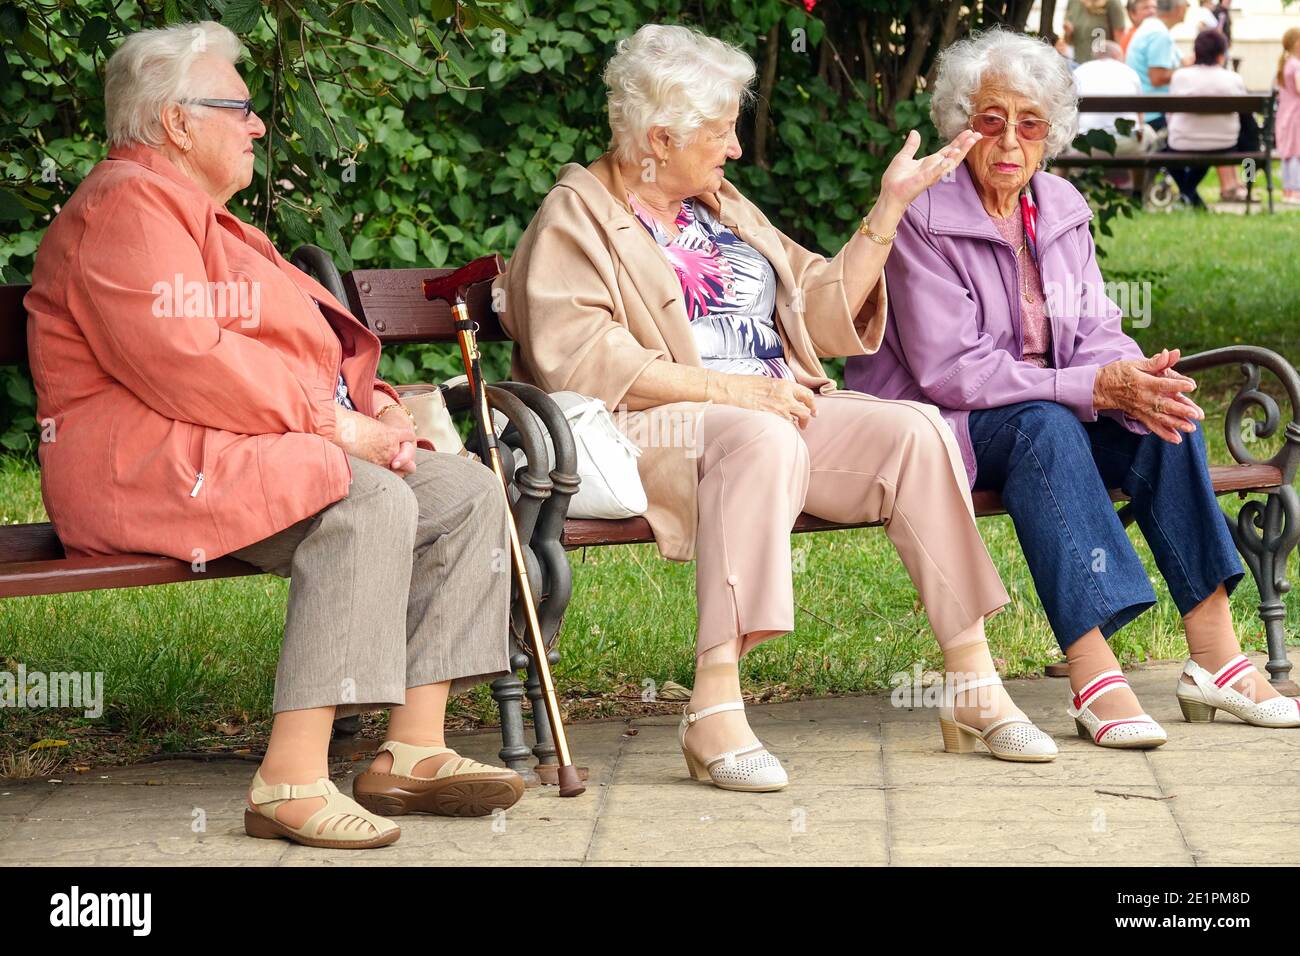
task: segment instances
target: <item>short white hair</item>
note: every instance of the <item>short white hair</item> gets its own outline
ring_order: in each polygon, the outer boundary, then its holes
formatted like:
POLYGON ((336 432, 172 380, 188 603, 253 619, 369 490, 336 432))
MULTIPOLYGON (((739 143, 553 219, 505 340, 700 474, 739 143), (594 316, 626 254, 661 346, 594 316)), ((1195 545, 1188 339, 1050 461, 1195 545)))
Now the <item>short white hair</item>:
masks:
POLYGON ((602 77, 608 89, 608 114, 614 152, 619 161, 635 162, 648 153, 647 132, 656 125, 666 128, 674 145, 679 148, 692 140, 702 125, 718 120, 753 97, 751 86, 756 73, 754 62, 747 53, 732 45, 683 26, 647 24, 617 44, 615 54, 608 62, 602 77))
POLYGON ((1052 124, 1045 142, 1045 159, 1050 159, 1068 148, 1078 129, 1078 98, 1075 84, 1065 59, 1051 46, 1040 40, 1015 32, 995 28, 959 41, 940 53, 931 101, 931 117, 942 138, 951 140, 968 127, 978 91, 987 83, 993 82, 1033 102, 1052 124))
POLYGON ((146 145, 157 147, 162 145, 165 137, 161 117, 164 107, 199 93, 190 88, 190 73, 195 60, 205 54, 221 56, 234 65, 239 59, 243 50, 237 36, 226 27, 213 21, 202 21, 140 31, 126 38, 107 63, 104 83, 107 139, 110 146, 146 145))

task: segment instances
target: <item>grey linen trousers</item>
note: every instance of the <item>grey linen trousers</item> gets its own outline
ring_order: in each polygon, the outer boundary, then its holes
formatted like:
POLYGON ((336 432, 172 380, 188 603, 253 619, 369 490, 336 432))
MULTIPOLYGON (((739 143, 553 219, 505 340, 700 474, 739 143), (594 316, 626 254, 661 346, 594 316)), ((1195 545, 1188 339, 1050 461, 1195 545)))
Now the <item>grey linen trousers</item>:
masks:
POLYGON ((506 507, 497 477, 480 463, 456 455, 416 449, 416 473, 405 476, 349 455, 352 477, 348 495, 314 515, 232 555, 266 571, 291 580, 282 647, 275 681, 274 712, 336 705, 338 717, 405 703, 405 688, 451 680, 453 694, 508 672, 511 570, 506 507))

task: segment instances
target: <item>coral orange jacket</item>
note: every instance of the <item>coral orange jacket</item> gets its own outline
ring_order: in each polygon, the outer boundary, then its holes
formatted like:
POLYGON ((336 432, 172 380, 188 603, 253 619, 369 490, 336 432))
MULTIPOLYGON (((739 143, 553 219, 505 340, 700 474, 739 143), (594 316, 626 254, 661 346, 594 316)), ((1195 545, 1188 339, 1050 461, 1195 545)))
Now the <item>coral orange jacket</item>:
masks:
POLYGON ((373 415, 374 389, 397 395, 377 377, 379 340, 321 285, 283 259, 264 234, 217 205, 156 148, 135 146, 115 149, 95 167, 53 221, 38 250, 31 289, 26 297, 30 362, 37 393, 43 498, 51 519, 69 554, 144 552, 204 562, 265 538, 345 497, 352 476, 345 452, 331 441, 336 425, 335 387, 341 371, 357 411, 373 415))

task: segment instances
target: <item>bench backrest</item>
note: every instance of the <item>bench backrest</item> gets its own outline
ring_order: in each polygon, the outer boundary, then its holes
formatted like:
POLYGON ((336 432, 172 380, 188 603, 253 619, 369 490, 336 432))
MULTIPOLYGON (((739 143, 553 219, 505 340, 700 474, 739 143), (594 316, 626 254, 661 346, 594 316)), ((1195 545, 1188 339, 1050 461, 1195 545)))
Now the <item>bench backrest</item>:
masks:
MULTIPOLYGON (((425 301, 422 291, 422 280, 451 273, 453 269, 398 269, 355 270, 339 277, 348 307, 386 344, 417 342, 440 343, 456 342, 456 338, 449 307, 446 303, 425 301)), ((22 303, 29 286, 25 284, 0 284, 0 366, 26 366, 28 357, 26 329, 27 315, 22 303)), ((510 341, 492 309, 490 283, 472 286, 467 297, 469 316, 480 325, 477 337, 480 342, 510 341)))
MULTIPOLYGON (((362 321, 386 344, 410 342, 440 343, 457 341, 450 307, 443 301, 426 301, 422 291, 422 280, 449 274, 451 269, 404 268, 396 269, 355 270, 344 275, 342 281, 350 309, 362 321)), ((488 282, 470 287, 466 303, 470 318, 478 324, 477 339, 482 342, 510 341, 491 306, 491 287, 488 282)))
POLYGON ((1079 112, 1090 113, 1181 112, 1203 114, 1252 112, 1270 116, 1276 96, 1272 93, 1227 96, 1175 96, 1167 94, 1123 95, 1086 95, 1079 98, 1079 112))

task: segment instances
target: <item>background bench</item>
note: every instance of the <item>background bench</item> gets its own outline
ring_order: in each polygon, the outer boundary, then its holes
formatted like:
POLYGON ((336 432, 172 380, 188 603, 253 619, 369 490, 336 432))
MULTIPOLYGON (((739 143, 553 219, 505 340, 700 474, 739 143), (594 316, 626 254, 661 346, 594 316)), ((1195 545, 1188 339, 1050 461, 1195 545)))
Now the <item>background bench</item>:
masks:
MULTIPOLYGON (((1253 152, 1158 152, 1119 156, 1097 156, 1072 152, 1055 157, 1049 165, 1064 168, 1095 167, 1129 169, 1157 169, 1175 166, 1211 167, 1235 165, 1250 160, 1262 167, 1266 185, 1268 212, 1274 213, 1272 165, 1276 95, 1269 93, 1240 96, 1173 96, 1166 94, 1131 96, 1082 96, 1079 101, 1079 113, 1114 113, 1136 120, 1136 114, 1180 112, 1202 114, 1251 112, 1261 117, 1260 130, 1261 148, 1253 152)), ((1255 175, 1246 177, 1246 214, 1250 213, 1255 175)))

